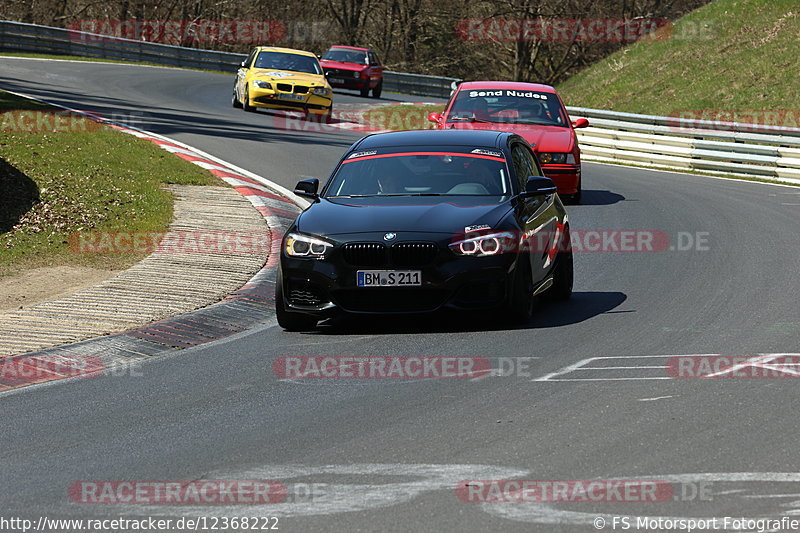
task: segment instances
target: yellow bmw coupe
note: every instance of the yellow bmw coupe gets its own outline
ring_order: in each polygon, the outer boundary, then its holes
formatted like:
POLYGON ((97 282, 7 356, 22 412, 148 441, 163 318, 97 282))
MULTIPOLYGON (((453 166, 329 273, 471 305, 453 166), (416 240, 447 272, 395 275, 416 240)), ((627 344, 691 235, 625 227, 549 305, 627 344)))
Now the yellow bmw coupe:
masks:
POLYGON ((233 90, 232 106, 249 111, 261 108, 302 111, 307 115, 321 115, 325 118, 329 118, 332 110, 332 90, 326 79, 317 57, 311 52, 292 49, 271 47, 257 47, 249 55, 238 70, 233 90))

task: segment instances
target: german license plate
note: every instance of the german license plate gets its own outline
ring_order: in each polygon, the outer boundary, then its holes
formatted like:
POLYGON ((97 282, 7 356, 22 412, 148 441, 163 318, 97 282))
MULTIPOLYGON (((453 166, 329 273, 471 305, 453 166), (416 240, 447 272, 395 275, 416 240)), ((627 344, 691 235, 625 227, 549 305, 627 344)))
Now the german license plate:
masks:
POLYGON ((387 287, 410 286, 421 286, 421 271, 377 270, 361 270, 357 272, 357 287, 387 287))
POLYGON ((302 101, 305 99, 305 95, 288 93, 280 93, 280 98, 283 99, 298 101, 302 101))
POLYGON ((329 79, 330 83, 344 84, 344 79, 342 78, 331 78, 329 79))

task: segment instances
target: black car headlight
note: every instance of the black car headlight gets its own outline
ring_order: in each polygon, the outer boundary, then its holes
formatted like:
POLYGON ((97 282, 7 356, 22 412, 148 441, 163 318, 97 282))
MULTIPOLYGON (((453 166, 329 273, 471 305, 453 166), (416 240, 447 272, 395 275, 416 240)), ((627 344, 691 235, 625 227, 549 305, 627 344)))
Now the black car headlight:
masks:
POLYGON ((540 152, 538 155, 541 164, 576 164, 574 155, 571 153, 557 153, 540 152))
POLYGON ((284 251, 288 256, 295 257, 318 258, 323 258, 328 251, 333 247, 333 244, 321 238, 313 236, 296 233, 290 233, 285 240, 284 251))
POLYGON ((480 257, 491 256, 513 251, 517 248, 518 238, 511 232, 499 232, 467 238, 451 243, 449 247, 452 251, 458 255, 480 257))

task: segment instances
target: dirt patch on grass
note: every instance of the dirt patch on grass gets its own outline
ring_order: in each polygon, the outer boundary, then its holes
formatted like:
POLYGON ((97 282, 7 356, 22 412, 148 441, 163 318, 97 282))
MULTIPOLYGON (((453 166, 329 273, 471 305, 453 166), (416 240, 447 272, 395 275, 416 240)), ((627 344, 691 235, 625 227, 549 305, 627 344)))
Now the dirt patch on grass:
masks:
POLYGON ((108 270, 77 266, 54 266, 36 268, 14 275, 0 278, 0 312, 8 312, 18 310, 23 307, 69 295, 112 277, 117 274, 119 270, 108 270))

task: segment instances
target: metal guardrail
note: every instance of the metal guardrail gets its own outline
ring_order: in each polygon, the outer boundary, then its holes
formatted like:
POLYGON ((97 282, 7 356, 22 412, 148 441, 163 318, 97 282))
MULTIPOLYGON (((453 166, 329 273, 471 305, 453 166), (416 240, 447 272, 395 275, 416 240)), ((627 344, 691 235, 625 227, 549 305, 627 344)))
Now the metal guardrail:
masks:
POLYGON ((247 55, 190 48, 119 38, 72 30, 7 21, 0 21, 0 51, 67 55, 114 60, 143 62, 178 67, 228 71, 234 72, 247 55))
MULTIPOLYGON (((133 61, 170 66, 234 72, 247 55, 191 48, 107 36, 74 30, 7 21, 0 21, 0 51, 68 55, 112 60, 133 61)), ((390 71, 385 71, 383 88, 388 91, 425 96, 448 97, 457 79, 390 71)))
POLYGON ((795 183, 800 183, 800 128, 794 128, 653 116, 573 107, 567 108, 573 118, 587 118, 592 126, 577 130, 583 158, 588 161, 627 163, 670 169, 702 171, 712 173, 795 183))
POLYGON ((449 98, 450 94, 461 80, 456 78, 449 78, 390 71, 384 71, 383 88, 389 91, 407 94, 445 98, 449 98))

